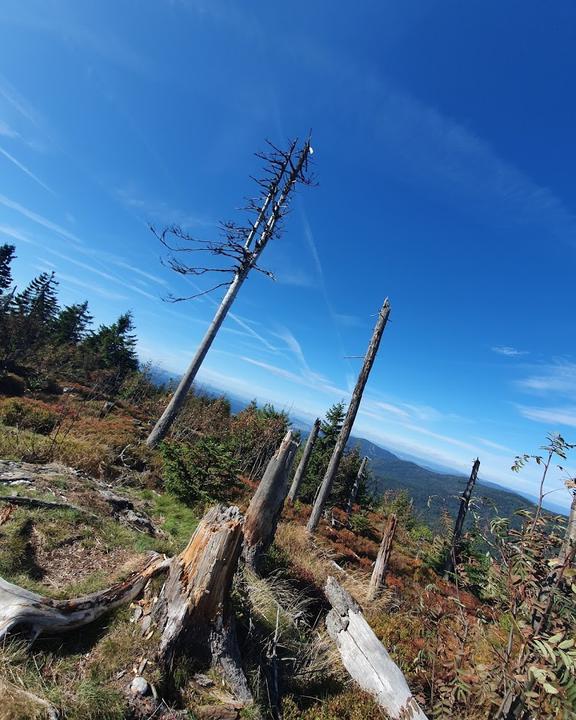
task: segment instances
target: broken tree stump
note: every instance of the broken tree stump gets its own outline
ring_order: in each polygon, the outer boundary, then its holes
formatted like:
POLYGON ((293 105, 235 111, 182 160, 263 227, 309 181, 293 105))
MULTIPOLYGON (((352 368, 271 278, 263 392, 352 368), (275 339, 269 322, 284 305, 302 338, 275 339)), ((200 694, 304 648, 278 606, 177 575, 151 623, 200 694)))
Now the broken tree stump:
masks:
POLYGON ((270 461, 256 491, 253 496, 246 514, 244 529, 244 538, 243 557, 247 564, 256 567, 262 555, 266 551, 273 541, 277 525, 288 490, 288 474, 298 445, 292 438, 292 432, 288 430, 278 449, 270 461))
POLYGON ((32 592, 8 582, 0 577, 0 640, 14 630, 23 630, 28 634, 32 641, 39 635, 46 632, 57 633, 74 629, 89 624, 108 612, 121 605, 132 601, 141 593, 148 580, 168 568, 168 561, 163 557, 155 553, 141 570, 133 573, 124 580, 104 590, 79 598, 68 600, 54 600, 32 592))
POLYGON ((342 588, 333 577, 329 577, 325 586, 325 594, 332 607, 326 619, 328 633, 336 643, 343 663, 349 674, 361 688, 371 694, 392 720, 428 720, 426 716, 411 693, 403 674, 376 636, 363 616, 360 608, 347 591, 342 588))
POLYGON ((309 435, 299 464, 295 474, 293 480, 288 496, 289 503, 293 503, 296 499, 302 482, 305 476, 306 470, 319 432, 321 423, 319 418, 317 418, 312 427, 309 435))
POLYGON ((170 561, 169 575, 163 587, 154 611, 154 620, 161 631, 159 658, 165 668, 170 669, 177 654, 182 652, 206 665, 218 665, 225 679, 240 700, 252 703, 252 696, 240 665, 233 620, 229 600, 233 578, 236 571, 241 547, 243 518, 237 507, 218 505, 207 512, 195 531, 186 548, 170 561))
POLYGON ((384 530, 383 536, 371 578, 368 591, 368 599, 371 601, 375 600, 380 593, 388 566, 393 542, 397 524, 397 516, 392 513, 389 517, 384 530))

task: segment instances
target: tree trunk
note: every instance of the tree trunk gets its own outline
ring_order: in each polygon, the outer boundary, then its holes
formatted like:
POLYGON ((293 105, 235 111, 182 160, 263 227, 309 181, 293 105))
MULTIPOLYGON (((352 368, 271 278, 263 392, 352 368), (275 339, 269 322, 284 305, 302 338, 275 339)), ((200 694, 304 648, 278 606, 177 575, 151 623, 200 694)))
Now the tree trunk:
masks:
POLYGON ((368 599, 372 601, 376 599, 381 590, 387 569, 397 524, 397 515, 391 514, 386 525, 370 582, 368 592, 368 599))
POLYGON ((253 567, 257 566, 262 555, 272 543, 288 489, 288 479, 290 467, 296 451, 297 445, 292 439, 292 432, 288 431, 275 454, 270 461, 256 491, 253 496, 246 514, 244 529, 244 540, 243 555, 246 562, 253 567))
POLYGON ((308 532, 312 533, 316 530, 326 502, 330 494, 335 476, 351 432, 362 397, 365 386, 378 351, 380 343, 390 312, 390 305, 388 299, 386 298, 380 311, 358 380, 354 389, 348 410, 340 432, 311 514, 307 527, 308 532))
POLYGON ((164 438, 182 407, 197 373, 240 288, 251 270, 255 266, 268 241, 274 232, 275 226, 287 201, 301 174, 310 152, 310 143, 306 142, 296 164, 292 165, 293 144, 282 169, 277 178, 281 181, 286 168, 290 164, 291 170, 278 199, 274 201, 279 187, 273 181, 244 246, 248 253, 247 258, 235 271, 233 280, 200 344, 192 361, 165 410, 146 440, 146 444, 153 447, 164 438), (251 246, 261 225, 264 221, 270 205, 274 206, 252 251, 251 246))
POLYGON ((401 671, 393 661, 364 618, 360 608, 350 595, 337 582, 334 578, 328 577, 325 588, 325 594, 332 607, 326 619, 328 633, 336 643, 343 663, 349 674, 361 688, 371 694, 392 720, 428 720, 414 698, 401 671))
POLYGON ((445 560, 444 571, 444 575, 454 572, 458 559, 458 553, 463 531, 464 522, 468 511, 473 490, 477 477, 481 461, 477 458, 474 462, 470 476, 465 489, 460 499, 459 511, 455 525, 450 548, 445 560))
POLYGON ((295 474, 293 480, 288 496, 288 501, 292 504, 296 500, 300 486, 305 476, 306 471, 320 428, 320 419, 317 418, 312 427, 309 435, 299 464, 295 474))
POLYGON ((154 620, 161 630, 159 656, 163 665, 170 670, 177 654, 183 651, 203 664, 219 666, 229 684, 241 700, 251 701, 252 697, 239 663, 233 621, 229 606, 229 596, 241 548, 243 518, 237 507, 218 505, 207 512, 184 550, 170 561, 169 575, 160 594, 154 613, 154 620))
POLYGON ((130 602, 139 595, 149 579, 168 568, 168 561, 155 553, 142 570, 133 573, 125 580, 116 584, 105 590, 72 600, 52 600, 12 584, 0 578, 0 640, 15 629, 24 629, 33 641, 41 633, 58 633, 78 628, 93 622, 106 613, 123 604, 130 602))
POLYGON ((564 542, 559 555, 559 563, 564 564, 567 558, 576 546, 576 489, 573 494, 570 513, 566 530, 564 542))
POLYGON ((355 502, 358 494, 360 483, 362 479, 364 472, 368 459, 368 457, 364 457, 362 461, 347 501, 346 509, 345 510, 349 519, 352 512, 353 505, 355 502))

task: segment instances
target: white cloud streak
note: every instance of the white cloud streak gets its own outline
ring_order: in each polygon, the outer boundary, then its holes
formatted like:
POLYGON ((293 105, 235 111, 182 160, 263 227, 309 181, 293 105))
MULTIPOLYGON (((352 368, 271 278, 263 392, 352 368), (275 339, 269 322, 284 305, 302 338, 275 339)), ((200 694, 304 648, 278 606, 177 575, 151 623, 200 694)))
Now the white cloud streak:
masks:
POLYGON ((0 195, 0 204, 7 208, 16 212, 43 227, 77 244, 82 245, 82 240, 61 226, 55 223, 27 208, 1 194, 0 195))
POLYGON ((25 174, 29 177, 44 189, 53 195, 55 195, 54 191, 34 174, 31 170, 24 165, 8 152, 2 148, 0 148, 0 154, 6 158, 25 174))
POLYGON ((513 347, 509 346, 495 346, 491 348, 494 353, 502 355, 508 357, 515 357, 529 354, 529 351, 521 351, 513 347))

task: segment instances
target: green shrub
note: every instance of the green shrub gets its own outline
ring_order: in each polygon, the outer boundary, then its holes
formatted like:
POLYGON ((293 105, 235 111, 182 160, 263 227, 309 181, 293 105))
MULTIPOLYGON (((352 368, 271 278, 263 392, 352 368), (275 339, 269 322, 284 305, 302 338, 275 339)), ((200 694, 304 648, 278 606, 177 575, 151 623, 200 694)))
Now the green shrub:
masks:
POLYGON ((33 401, 27 401, 15 399, 9 399, 0 404, 0 421, 6 425, 17 427, 24 430, 30 430, 38 434, 47 435, 54 429, 60 419, 57 414, 47 408, 43 404, 33 401))
POLYGON ((354 513, 350 519, 350 527, 354 533, 365 536, 369 536, 373 530, 372 525, 370 521, 366 515, 362 513, 354 513))
POLYGON ((187 505, 192 505, 200 501, 210 501, 227 496, 237 485, 237 466, 225 444, 212 438, 202 438, 193 445, 185 443, 163 443, 160 449, 163 462, 163 474, 166 489, 187 505))

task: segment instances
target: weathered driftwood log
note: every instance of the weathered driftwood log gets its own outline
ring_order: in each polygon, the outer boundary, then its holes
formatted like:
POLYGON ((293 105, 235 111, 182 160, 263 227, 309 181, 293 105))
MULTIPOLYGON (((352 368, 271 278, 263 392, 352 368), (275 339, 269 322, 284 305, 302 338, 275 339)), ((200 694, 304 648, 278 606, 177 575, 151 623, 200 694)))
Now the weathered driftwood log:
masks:
POLYGON ((292 504, 296 500, 301 484, 305 476, 306 471, 321 425, 320 419, 317 418, 314 423, 311 429, 299 464, 295 474, 293 480, 288 496, 288 501, 292 504))
POLYGON ((46 632, 55 633, 74 629, 89 624, 116 607, 131 601, 139 595, 149 579, 168 568, 168 561, 155 553, 142 570, 132 573, 129 577, 105 590, 72 600, 55 600, 47 598, 10 583, 0 578, 0 641, 13 630, 25 631, 33 640, 39 635, 46 632))
POLYGON ((243 518, 238 508, 219 505, 209 510, 198 526, 186 548, 177 556, 170 561, 169 575, 162 589, 154 613, 154 619, 161 630, 159 653, 160 660, 169 669, 176 654, 183 651, 187 655, 209 665, 218 665, 225 678, 240 700, 251 701, 252 697, 240 666, 232 615, 229 606, 229 599, 232 582, 236 570, 241 547, 243 518))
POLYGON ((360 608, 347 591, 342 588, 333 577, 328 577, 325 588, 325 594, 332 607, 326 619, 326 623, 329 634, 335 641, 345 668, 360 687, 372 695, 392 720, 427 720, 426 716, 414 698, 401 671, 393 661, 364 618, 360 608))
POLYGON ((383 536, 371 578, 368 591, 368 600, 375 600, 380 593, 388 566, 393 542, 397 524, 397 516, 392 513, 389 517, 384 530, 383 536))
POLYGON ((260 558, 273 541, 278 521, 287 495, 289 470, 295 454, 297 445, 293 440, 291 431, 288 431, 278 449, 270 461, 247 510, 244 528, 244 538, 243 557, 249 565, 256 567, 260 558))

